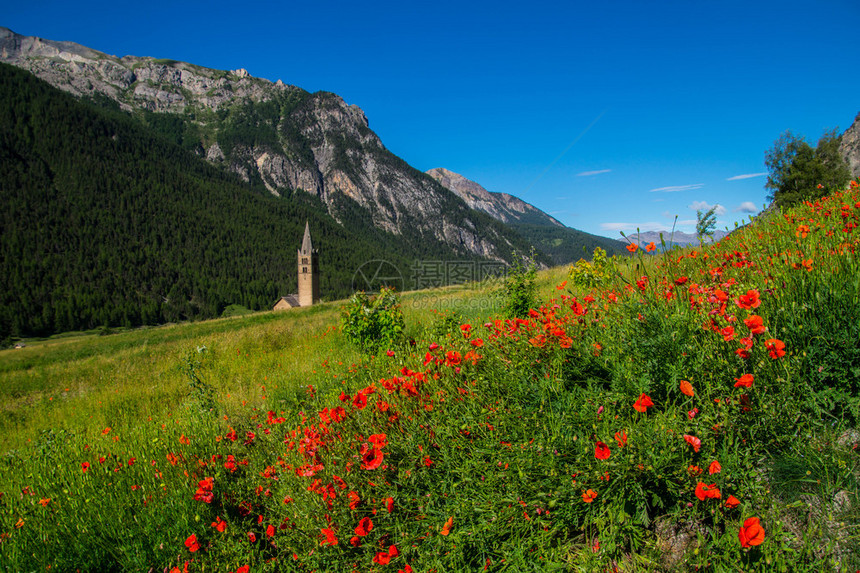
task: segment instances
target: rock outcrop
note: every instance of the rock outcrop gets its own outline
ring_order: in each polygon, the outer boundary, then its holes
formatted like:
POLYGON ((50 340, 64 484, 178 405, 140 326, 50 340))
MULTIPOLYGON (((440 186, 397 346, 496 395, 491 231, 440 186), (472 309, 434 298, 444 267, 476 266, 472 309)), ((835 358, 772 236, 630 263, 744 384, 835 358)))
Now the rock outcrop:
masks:
POLYGON ((251 76, 246 70, 220 71, 178 61, 132 56, 116 57, 73 43, 22 36, 0 27, 0 60, 27 70, 56 87, 81 97, 108 98, 132 114, 171 113, 183 127, 182 142, 211 162, 233 172, 246 181, 260 180, 273 195, 286 196, 299 190, 318 197, 336 220, 343 222, 355 218, 355 208, 363 211, 376 227, 395 234, 405 234, 440 241, 461 254, 502 259, 521 238, 515 231, 492 220, 509 221, 533 211, 549 217, 514 197, 453 192, 390 153, 371 129, 362 110, 330 92, 309 93, 296 87, 251 76))
POLYGON ((563 227, 562 223, 534 206, 514 196, 505 193, 491 192, 479 184, 445 168, 435 168, 426 172, 443 186, 452 191, 461 198, 473 209, 487 213, 495 219, 507 224, 524 223, 538 224, 563 227))
POLYGON ((845 159, 854 178, 860 177, 860 114, 858 114, 853 123, 842 135, 839 149, 841 154, 845 159))

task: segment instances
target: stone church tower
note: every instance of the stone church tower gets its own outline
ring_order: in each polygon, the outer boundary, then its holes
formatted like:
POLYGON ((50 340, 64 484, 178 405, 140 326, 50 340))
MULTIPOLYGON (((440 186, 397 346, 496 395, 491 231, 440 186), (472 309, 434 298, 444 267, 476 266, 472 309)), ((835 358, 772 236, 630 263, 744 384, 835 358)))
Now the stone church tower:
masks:
POLYGON ((313 248, 307 221, 301 248, 298 251, 298 300, 300 307, 310 306, 319 300, 319 272, 318 251, 313 248))

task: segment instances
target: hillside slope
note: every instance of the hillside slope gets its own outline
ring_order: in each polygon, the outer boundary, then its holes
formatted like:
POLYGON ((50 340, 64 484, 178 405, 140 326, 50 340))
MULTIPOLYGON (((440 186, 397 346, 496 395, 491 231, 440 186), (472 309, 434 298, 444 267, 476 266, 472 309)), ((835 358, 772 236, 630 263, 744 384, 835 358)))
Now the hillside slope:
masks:
POLYGON ((387 150, 370 126, 362 110, 332 93, 322 92, 311 94, 299 88, 250 76, 246 70, 222 71, 170 60, 130 56, 119 58, 70 42, 57 42, 19 35, 0 27, 0 60, 27 70, 60 89, 122 109, 185 148, 239 175, 244 181, 264 185, 272 195, 290 197, 297 189, 318 199, 327 212, 343 225, 370 224, 378 229, 404 237, 405 242, 443 242, 458 256, 476 256, 509 261, 511 250, 528 250, 516 231, 468 207, 464 201, 387 150))
POLYGON ((0 63, 0 340, 12 335, 42 334, 105 325, 135 325, 218 316, 226 305, 236 303, 255 309, 267 308, 278 296, 295 291, 296 254, 306 219, 310 224, 316 245, 321 245, 322 296, 342 297, 351 292, 351 279, 357 267, 370 259, 387 259, 406 275, 415 258, 451 258, 459 254, 443 242, 411 234, 396 236, 367 224, 341 225, 326 213, 318 198, 301 193, 288 202, 272 195, 260 184, 249 184, 195 156, 122 113, 84 103, 21 70, 0 63))

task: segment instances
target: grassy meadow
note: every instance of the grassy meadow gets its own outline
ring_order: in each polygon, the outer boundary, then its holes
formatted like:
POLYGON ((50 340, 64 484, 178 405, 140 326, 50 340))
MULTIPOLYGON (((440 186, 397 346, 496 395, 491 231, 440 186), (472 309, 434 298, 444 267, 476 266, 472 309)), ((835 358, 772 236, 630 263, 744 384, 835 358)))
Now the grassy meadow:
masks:
POLYGON ((10 571, 419 571, 852 571, 860 568, 860 451, 860 270, 855 253, 860 237, 860 189, 852 188, 788 210, 765 214, 715 245, 656 254, 638 248, 630 257, 587 267, 551 269, 538 275, 538 303, 526 317, 504 318, 495 285, 468 285, 401 295, 407 330, 399 342, 370 356, 349 345, 340 330, 341 303, 97 336, 66 336, 0 352, 0 568, 10 571))

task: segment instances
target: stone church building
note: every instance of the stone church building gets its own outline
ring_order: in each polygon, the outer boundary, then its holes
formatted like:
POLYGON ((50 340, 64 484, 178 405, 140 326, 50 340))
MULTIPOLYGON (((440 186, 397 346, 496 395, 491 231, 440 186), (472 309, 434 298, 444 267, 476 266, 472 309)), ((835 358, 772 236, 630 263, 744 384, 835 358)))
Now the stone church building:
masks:
POLYGON ((298 285, 298 293, 281 297, 273 306, 273 310, 285 310, 293 308, 310 306, 319 300, 319 271, 318 250, 313 248, 307 221, 301 247, 297 253, 298 285))

